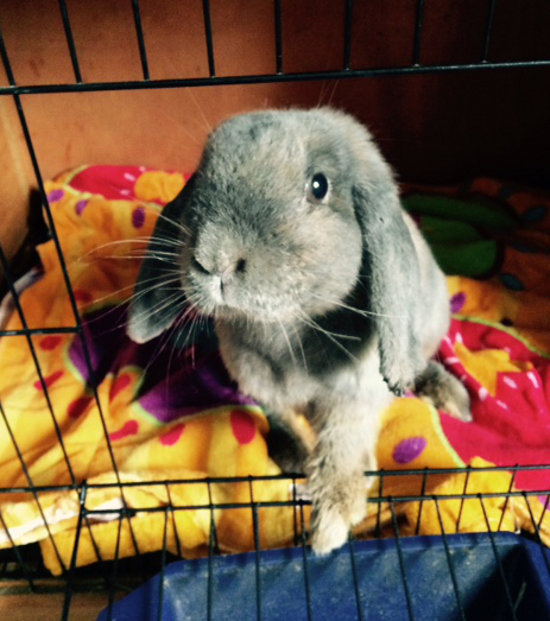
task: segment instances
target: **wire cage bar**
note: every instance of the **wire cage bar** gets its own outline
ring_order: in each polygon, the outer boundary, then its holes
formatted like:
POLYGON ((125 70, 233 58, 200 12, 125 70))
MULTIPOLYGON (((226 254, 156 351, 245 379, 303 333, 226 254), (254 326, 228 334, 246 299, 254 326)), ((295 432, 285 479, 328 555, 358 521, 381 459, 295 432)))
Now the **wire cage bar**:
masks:
POLYGON ((272 23, 274 64, 271 72, 242 75, 220 75, 218 59, 223 52, 217 43, 210 0, 201 1, 207 72, 203 76, 156 77, 150 61, 146 28, 139 0, 129 2, 142 77, 125 80, 86 80, 71 19, 72 2, 57 0, 74 80, 40 84, 19 81, 0 30, 0 52, 7 82, 0 86, 0 96, 13 100, 43 206, 48 233, 55 246, 74 319, 71 325, 30 327, 20 302, 16 276, 0 243, 0 264, 22 329, 0 331, 0 339, 24 338, 24 345, 30 352, 69 475, 68 485, 44 486, 34 483, 4 407, 0 399, 1 433, 10 435, 27 484, 0 490, 0 495, 17 494, 33 499, 62 572, 61 579, 50 580, 35 550, 15 545, 4 517, 0 511, 0 527, 13 545, 0 553, 0 590, 18 582, 29 592, 62 592, 61 619, 71 619, 74 600, 84 590, 104 592, 104 619, 121 619, 118 599, 140 585, 129 605, 134 619, 175 619, 182 580, 193 584, 185 606, 198 606, 206 619, 230 618, 240 606, 256 619, 292 618, 292 597, 304 620, 325 618, 334 603, 330 589, 340 589, 335 597, 347 599, 350 618, 376 619, 375 578, 385 575, 386 598, 400 610, 401 619, 488 619, 489 612, 499 619, 532 619, 533 609, 550 612, 550 554, 541 537, 542 514, 534 515, 528 498, 545 498, 544 510, 550 505, 550 490, 518 491, 514 486, 517 472, 550 470, 550 464, 512 467, 413 469, 366 473, 379 478, 378 491, 367 500, 374 512, 374 538, 366 543, 351 536, 348 543, 334 558, 313 557, 307 543, 307 517, 311 501, 300 495, 300 475, 275 475, 267 477, 226 477, 149 481, 127 481, 120 475, 94 373, 92 355, 61 245, 25 109, 27 97, 59 94, 172 89, 328 80, 369 79, 387 76, 537 69, 550 68, 550 53, 534 58, 504 59, 491 56, 499 0, 489 0, 479 58, 472 62, 423 63, 426 12, 431 0, 417 0, 409 63, 396 66, 359 66, 354 59, 359 42, 353 20, 360 2, 345 0, 339 3, 343 24, 340 68, 287 72, 284 16, 286 1, 273 0, 272 23), (56 414, 56 404, 40 366, 34 336, 74 335, 81 343, 89 379, 89 391, 98 408, 101 427, 116 479, 96 485, 76 479, 56 414), (71 492, 77 500, 76 536, 69 561, 60 553, 41 500, 48 492, 71 492), (226 561, 220 548, 215 516, 218 511, 249 511, 252 528, 252 551, 226 561), (259 513, 283 508, 292 512, 295 546, 285 550, 264 552, 259 513), (178 561, 185 546, 176 524, 177 516, 201 510, 208 517, 209 537, 203 559, 178 561), (137 514, 161 517, 162 527, 160 552, 153 554, 141 549, 131 519, 137 514), (529 540, 518 540, 505 531, 504 514, 510 503, 522 503, 533 527, 529 540), (505 492, 470 493, 470 475, 484 471, 512 473, 505 492), (103 559, 102 544, 94 538, 91 525, 107 518, 117 523, 114 560, 103 559), (136 507, 127 502, 128 492, 145 486, 164 491, 169 502, 163 507, 136 507), (255 498, 255 482, 282 481, 292 489, 292 500, 264 502, 255 498), (487 527, 484 535, 459 535, 464 506, 478 503, 487 527), (434 476, 465 475, 461 493, 433 494, 429 488, 434 476), (420 482, 419 494, 394 497, 386 491, 388 480, 415 476, 420 482), (241 502, 221 502, 215 498, 215 486, 247 485, 249 498, 241 502), (205 503, 183 504, 175 499, 175 491, 180 486, 207 486, 205 503), (442 535, 427 542, 419 531, 424 512, 433 509, 442 535), (119 503, 100 509, 89 502, 94 490, 115 490, 119 503), (421 600, 441 588, 447 617, 438 616, 421 600), (412 532, 404 527, 401 509, 404 502, 418 502, 418 511, 412 532), (84 535, 98 562, 90 569, 77 567, 84 535), (460 503, 455 531, 448 531, 444 514, 451 501, 460 503), (490 521, 485 503, 502 498, 504 507, 497 525, 490 521), (125 536, 133 542, 134 559, 121 558, 120 549, 125 536), (238 575, 248 578, 247 589, 232 594, 238 575), (437 568, 440 573, 426 580, 427 563, 437 568), (169 551, 168 540, 174 533, 176 553, 169 551), (334 581, 344 575, 345 589, 334 581), (275 580, 280 580, 279 592, 274 593, 275 580))
POLYGON ((453 62, 436 64, 424 64, 421 60, 423 38, 423 21, 425 0, 418 1, 412 53, 410 63, 392 67, 355 67, 353 61, 352 47, 354 43, 352 27, 355 2, 351 0, 341 3, 345 18, 345 29, 343 33, 342 66, 338 69, 328 71, 294 72, 284 71, 282 45, 283 36, 282 5, 278 0, 274 1, 274 21, 276 65, 271 73, 252 75, 217 75, 215 63, 215 43, 210 14, 210 0, 203 0, 204 34, 208 60, 208 73, 204 77, 169 79, 156 79, 150 76, 147 59, 147 49, 138 1, 132 2, 136 38, 142 66, 143 78, 139 80, 88 82, 82 79, 77 50, 71 26, 70 17, 66 2, 60 0, 59 7, 63 19, 68 49, 74 70, 75 82, 54 84, 16 84, 5 49, 1 53, 9 79, 9 85, 0 87, 0 95, 12 95, 119 90, 157 89, 238 84, 242 85, 275 82, 284 82, 325 79, 363 78, 390 75, 411 74, 540 67, 550 66, 550 58, 495 60, 490 59, 491 39, 497 2, 493 0, 489 4, 487 22, 482 44, 482 52, 476 61, 464 63, 453 62))

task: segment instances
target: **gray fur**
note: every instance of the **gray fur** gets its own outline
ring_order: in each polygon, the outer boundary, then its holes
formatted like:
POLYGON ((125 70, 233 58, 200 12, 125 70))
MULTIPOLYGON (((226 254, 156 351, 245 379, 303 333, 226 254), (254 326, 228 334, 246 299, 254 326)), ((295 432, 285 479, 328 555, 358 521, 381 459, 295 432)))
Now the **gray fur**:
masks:
MULTIPOLYGON (((313 503, 312 546, 317 553, 328 552, 344 543, 350 527, 362 519, 366 513, 364 469, 376 469, 375 451, 380 413, 396 394, 414 386, 416 378, 423 375, 449 325, 449 307, 444 278, 416 227, 402 210, 392 173, 364 127, 346 114, 326 109, 267 111, 237 116, 224 123, 211 134, 192 184, 164 212, 178 222, 177 229, 166 230, 167 223, 159 221, 162 237, 173 233, 178 239, 182 291, 198 312, 214 318, 223 361, 243 392, 252 396, 278 417, 282 427, 292 429, 296 411, 307 416, 318 438, 305 464, 313 503), (329 179, 330 189, 325 199, 316 200, 307 186, 314 174, 321 172, 329 179)), ((142 343, 170 326, 177 316, 177 307, 157 317, 153 312, 144 322, 148 310, 163 302, 162 285, 149 298, 142 282, 161 267, 153 254, 144 261, 137 287, 139 294, 130 307, 128 333, 142 343)))

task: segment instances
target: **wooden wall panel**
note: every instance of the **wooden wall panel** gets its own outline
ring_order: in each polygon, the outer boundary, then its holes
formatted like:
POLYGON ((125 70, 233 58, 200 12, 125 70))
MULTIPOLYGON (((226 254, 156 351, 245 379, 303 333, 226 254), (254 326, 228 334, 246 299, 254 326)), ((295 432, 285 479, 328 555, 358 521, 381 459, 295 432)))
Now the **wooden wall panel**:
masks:
MULTIPOLYGON (((139 164, 191 171, 196 164, 207 133, 220 120, 240 111, 274 106, 334 104, 351 111, 368 124, 402 179, 436 183, 456 181, 478 174, 490 174, 540 183, 549 180, 550 70, 534 69, 368 79, 148 91, 134 91, 22 96, 22 102, 45 178, 84 163, 139 164)), ((0 25, 18 84, 48 84, 75 80, 57 0, 1 0, 0 25)), ((66 0, 84 81, 141 79, 142 73, 130 2, 66 0)), ((142 20, 151 78, 197 77, 209 74, 201 0, 141 0, 142 20)), ((211 0, 211 11, 217 74, 223 75, 271 72, 275 69, 273 6, 271 0, 211 0)), ((341 0, 283 0, 283 46, 285 71, 336 69, 342 63, 344 19, 341 0)), ((412 57, 416 0, 356 2, 351 64, 352 68, 408 64, 412 57)), ((476 61, 480 54, 480 38, 484 30, 488 3, 477 0, 428 0, 426 6, 423 43, 419 53, 421 62, 476 61)), ((0 102, 0 240, 10 254, 22 239, 29 187, 33 185, 26 150, 11 98, 3 96, 0 102)), ((502 0, 495 16, 495 31, 490 51, 497 59, 550 57, 550 25, 536 19, 546 0, 502 0)), ((6 84, 6 77, 0 70, 0 84, 6 84)))

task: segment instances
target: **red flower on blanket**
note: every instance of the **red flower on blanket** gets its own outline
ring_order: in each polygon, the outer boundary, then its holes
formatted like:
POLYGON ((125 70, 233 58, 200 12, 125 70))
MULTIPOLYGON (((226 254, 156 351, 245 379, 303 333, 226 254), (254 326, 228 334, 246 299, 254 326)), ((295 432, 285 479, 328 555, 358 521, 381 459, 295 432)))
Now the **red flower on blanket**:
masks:
MULTIPOLYGON (((449 336, 444 342, 440 352, 444 362, 460 377, 470 391, 474 421, 466 425, 446 415, 442 417, 442 426, 448 440, 464 462, 468 463, 475 456, 502 466, 548 464, 548 447, 550 443, 550 360, 530 350, 526 344, 504 329, 472 321, 454 321, 449 336)), ((518 471, 515 482, 518 487, 527 490, 550 489, 550 470, 518 471)))
MULTIPOLYGON (((174 198, 182 188, 185 182, 185 177, 182 173, 176 172, 152 171, 142 166, 128 166, 124 167, 112 166, 89 166, 76 172, 68 181, 73 189, 83 192, 97 194, 111 200, 131 200, 135 199, 164 204, 174 198)), ((57 194, 53 196, 53 200, 60 200, 57 194)))

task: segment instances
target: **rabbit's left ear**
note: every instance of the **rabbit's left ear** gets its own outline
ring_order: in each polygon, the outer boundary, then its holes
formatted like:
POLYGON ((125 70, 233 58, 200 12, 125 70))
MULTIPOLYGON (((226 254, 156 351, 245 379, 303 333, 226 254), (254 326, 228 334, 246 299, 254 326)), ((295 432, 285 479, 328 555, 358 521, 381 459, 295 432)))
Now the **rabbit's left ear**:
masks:
MULTIPOLYGON (((363 241, 363 256, 362 275, 368 294, 368 307, 378 340, 381 373, 394 394, 400 395, 413 385, 415 378, 425 366, 421 352, 421 347, 416 318, 418 303, 419 264, 415 246, 402 212, 396 186, 388 169, 384 165, 380 171, 382 179, 365 183, 361 181, 355 184, 352 191, 355 213, 362 231, 363 241)), ((370 173, 365 173, 367 179, 370 173)))
POLYGON ((129 305, 126 332, 135 343, 144 343, 158 336, 172 326, 183 308, 185 297, 179 287, 177 249, 178 240, 181 233, 181 217, 195 178, 191 177, 177 197, 165 206, 157 222, 139 271, 132 298, 129 305))

